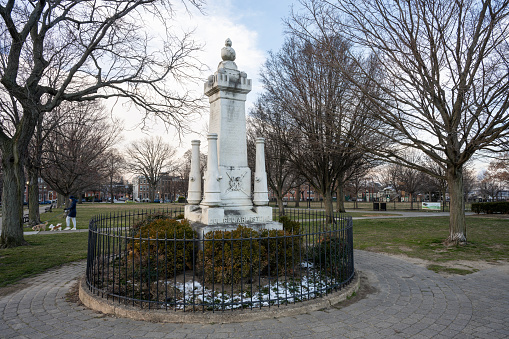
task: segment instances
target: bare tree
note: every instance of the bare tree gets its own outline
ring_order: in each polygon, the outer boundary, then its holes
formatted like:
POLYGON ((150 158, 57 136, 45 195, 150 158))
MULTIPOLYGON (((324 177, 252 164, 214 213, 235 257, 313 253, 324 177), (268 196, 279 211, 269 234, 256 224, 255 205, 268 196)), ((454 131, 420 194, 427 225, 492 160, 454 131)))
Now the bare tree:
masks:
POLYGON ((470 195, 476 186, 477 185, 476 174, 474 169, 467 166, 464 170, 463 173, 464 196, 465 203, 466 202, 467 202, 469 198, 470 195))
POLYGON ((108 182, 111 199, 111 203, 114 203, 114 182, 123 181, 122 172, 126 167, 125 159, 123 157, 118 151, 117 149, 111 149, 103 155, 104 162, 104 176, 108 182))
POLYGON ((494 174, 487 171, 483 171, 478 177, 480 192, 484 200, 496 200, 498 195, 502 188, 499 181, 494 174))
POLYGON ((488 169, 493 175, 500 183, 502 187, 509 188, 509 152, 506 152, 498 159, 490 162, 488 169))
POLYGON ((402 166, 397 164, 386 164, 382 167, 381 167, 375 176, 377 181, 381 183, 384 189, 390 187, 396 193, 395 197, 400 197, 402 189, 399 174, 402 170, 402 166))
MULTIPOLYGON (((404 191, 410 195, 410 208, 413 209, 414 194, 420 191, 423 187, 425 180, 426 174, 418 169, 411 167, 401 166, 397 174, 399 185, 398 185, 401 190, 404 191)), ((423 163, 422 155, 414 151, 409 151, 402 156, 409 162, 420 165, 423 163)))
POLYGON ((352 83, 336 70, 335 62, 341 62, 353 72, 356 66, 346 57, 350 44, 337 36, 324 34, 314 43, 295 35, 289 36, 279 52, 270 54, 261 75, 265 90, 264 99, 278 109, 271 109, 270 114, 278 114, 282 116, 279 120, 293 135, 291 142, 285 142, 293 168, 323 195, 326 214, 330 220, 333 211, 332 192, 338 182, 351 167, 356 165, 366 154, 360 151, 359 144, 361 139, 372 141, 371 135, 364 132, 368 120, 373 121, 370 116, 370 110, 365 100, 358 96, 356 91, 352 91, 352 83), (323 43, 335 47, 328 49, 322 49, 323 43))
MULTIPOLYGON (((298 141, 294 140, 295 134, 282 120, 285 115, 273 111, 276 107, 272 107, 270 100, 265 100, 262 95, 257 101, 254 108, 250 113, 251 117, 248 121, 248 144, 252 154, 252 166, 254 166, 255 141, 256 137, 265 137, 265 155, 266 163, 267 183, 269 187, 275 195, 279 211, 284 212, 283 197, 292 189, 297 188, 302 184, 297 173, 292 165, 290 153, 287 151, 287 147, 299 147, 298 141)), ((299 192, 296 196, 300 196, 299 192)))
MULTIPOLYGON (((33 136, 35 127, 43 115, 49 114, 64 101, 89 101, 101 98, 117 97, 133 104, 147 115, 155 115, 167 123, 180 128, 185 126, 187 115, 197 107, 198 102, 185 91, 177 94, 178 81, 190 77, 189 69, 195 65, 192 54, 197 48, 186 32, 179 37, 171 32, 170 24, 174 9, 170 0, 125 1, 107 0, 95 2, 79 1, 21 1, 7 0, 0 5, 0 61, 0 148, 3 154, 2 165, 4 172, 2 233, 0 240, 0 246, 7 247, 24 244, 22 225, 22 197, 25 181, 23 170, 27 159, 28 145, 33 136), (148 32, 144 27, 147 20, 160 21, 162 30, 156 33, 148 32), (171 85, 167 80, 177 80, 171 85)), ((200 7, 202 0, 188 0, 192 5, 200 7)))
POLYGON ((348 192, 353 199, 354 203, 354 208, 357 209, 358 207, 358 196, 363 187, 362 182, 363 184, 363 176, 359 173, 353 173, 345 183, 343 186, 344 186, 344 191, 348 192))
POLYGON ((146 138, 132 143, 126 150, 127 156, 128 154, 127 165, 128 169, 133 173, 143 175, 147 181, 149 188, 149 195, 150 201, 154 201, 156 189, 163 172, 169 172, 175 162, 174 157, 176 153, 176 149, 172 146, 164 142, 160 136, 155 138, 146 138))
POLYGON ((357 81, 350 73, 350 66, 344 67, 338 63, 343 71, 380 111, 379 116, 392 130, 373 130, 401 146, 380 154, 435 176, 425 167, 407 161, 399 151, 409 147, 417 149, 438 164, 446 173, 441 177, 447 180, 451 202, 449 232, 446 244, 461 244, 467 241, 463 193, 463 167, 475 153, 486 150, 500 151, 509 134, 509 75, 509 46, 507 40, 509 1, 489 1, 447 0, 427 1, 351 0, 341 1, 309 0, 304 2, 306 9, 305 13, 295 13, 288 27, 310 38, 316 36, 315 31, 336 32, 362 50, 369 51, 377 58, 383 77, 373 78, 372 85, 378 87, 383 96, 369 94, 365 86, 357 81))
POLYGON ((54 129, 67 123, 68 116, 66 111, 72 107, 70 104, 63 104, 62 107, 59 107, 52 111, 50 115, 41 115, 37 123, 34 134, 30 142, 28 156, 26 162, 26 169, 28 188, 29 225, 40 224, 39 205, 38 201, 39 193, 39 178, 41 177, 43 150, 44 152, 45 145, 50 135, 54 129))
POLYGON ((41 162, 42 166, 41 176, 55 191, 64 196, 66 202, 71 194, 78 196, 85 190, 95 185, 101 181, 107 168, 106 154, 118 139, 120 129, 118 124, 110 122, 108 115, 100 105, 95 102, 88 102, 79 104, 63 104, 58 109, 66 111, 67 120, 65 124, 54 126, 47 138, 43 148, 41 162))

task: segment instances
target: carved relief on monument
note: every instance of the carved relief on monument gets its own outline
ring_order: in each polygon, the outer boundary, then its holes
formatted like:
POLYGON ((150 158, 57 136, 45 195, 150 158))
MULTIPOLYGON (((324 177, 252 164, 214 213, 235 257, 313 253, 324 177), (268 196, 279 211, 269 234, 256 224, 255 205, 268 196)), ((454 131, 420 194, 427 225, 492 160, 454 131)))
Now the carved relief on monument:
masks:
POLYGON ((226 194, 230 192, 242 192, 247 195, 249 194, 243 188, 244 179, 245 175, 246 177, 247 171, 243 173, 239 176, 237 170, 235 174, 234 171, 230 171, 225 173, 227 174, 229 180, 228 183, 229 187, 226 189, 225 194, 226 194))

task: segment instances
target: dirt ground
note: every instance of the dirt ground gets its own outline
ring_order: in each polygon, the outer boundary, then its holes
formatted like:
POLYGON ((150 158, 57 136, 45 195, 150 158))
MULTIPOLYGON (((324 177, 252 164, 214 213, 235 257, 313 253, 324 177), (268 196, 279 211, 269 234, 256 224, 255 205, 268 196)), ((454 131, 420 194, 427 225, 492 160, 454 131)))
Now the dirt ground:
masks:
MULTIPOLYGON (((427 267, 430 265, 437 264, 444 267, 450 268, 454 268, 458 269, 479 271, 494 268, 496 267, 500 269, 505 273, 509 274, 509 262, 504 261, 492 262, 485 261, 481 260, 474 261, 460 260, 456 260, 438 263, 430 261, 417 258, 412 258, 402 254, 400 255, 384 253, 384 254, 404 260, 423 267, 427 267)), ((447 276, 454 275, 446 272, 438 272, 442 275, 447 276)))

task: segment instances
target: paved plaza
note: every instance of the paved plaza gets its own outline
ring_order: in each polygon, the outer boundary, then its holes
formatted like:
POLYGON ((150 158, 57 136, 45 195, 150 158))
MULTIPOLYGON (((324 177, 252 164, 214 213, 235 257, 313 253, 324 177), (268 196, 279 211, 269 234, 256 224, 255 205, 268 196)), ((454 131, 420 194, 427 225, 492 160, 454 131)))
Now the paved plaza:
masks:
POLYGON ((300 337, 323 338, 509 338, 509 273, 506 266, 494 266, 466 276, 443 276, 401 259, 385 255, 362 251, 355 251, 356 268, 370 285, 368 296, 353 303, 297 316, 229 324, 181 324, 144 322, 102 315, 66 300, 66 295, 84 271, 85 263, 81 262, 61 267, 25 281, 25 288, 9 295, 0 297, 0 338, 252 338, 289 338, 300 337))

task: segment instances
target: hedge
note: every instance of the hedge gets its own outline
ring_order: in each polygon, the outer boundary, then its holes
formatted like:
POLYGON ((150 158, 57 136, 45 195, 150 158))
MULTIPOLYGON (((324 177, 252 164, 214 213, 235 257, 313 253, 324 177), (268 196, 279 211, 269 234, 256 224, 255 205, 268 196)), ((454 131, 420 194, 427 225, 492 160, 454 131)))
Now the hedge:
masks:
POLYGON ((496 213, 509 214, 509 202, 484 202, 482 203, 473 203, 471 208, 473 212, 477 213, 478 214, 482 213, 491 214, 496 213))

